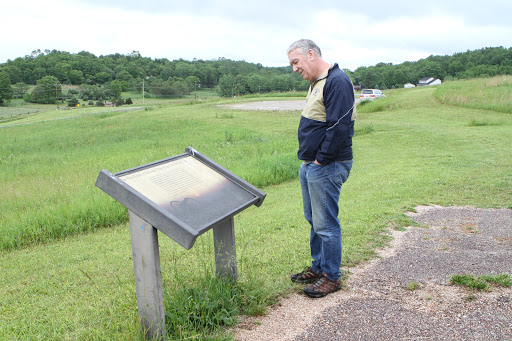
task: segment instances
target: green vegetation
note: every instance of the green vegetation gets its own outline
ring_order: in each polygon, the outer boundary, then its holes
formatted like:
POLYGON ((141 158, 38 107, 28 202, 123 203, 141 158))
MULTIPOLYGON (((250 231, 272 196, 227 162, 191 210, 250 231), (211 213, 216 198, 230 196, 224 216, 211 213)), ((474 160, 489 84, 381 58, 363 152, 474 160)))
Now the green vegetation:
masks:
MULTIPOLYGON (((490 78, 486 78, 472 79, 445 83, 437 87, 436 96, 442 103, 461 106, 471 108, 492 110, 512 114, 512 75, 501 75, 490 78)), ((503 124, 505 122, 490 119, 483 117, 480 119, 476 119, 469 124, 476 126, 503 124)))
POLYGON ((446 55, 442 56, 436 56, 432 55, 424 59, 414 62, 405 62, 400 64, 394 65, 390 63, 379 63, 374 66, 364 67, 360 67, 355 70, 352 75, 354 83, 360 85, 364 88, 378 88, 382 89, 401 88, 407 83, 417 84, 419 80, 425 77, 439 78, 443 81, 462 79, 484 78, 499 75, 512 75, 512 48, 496 47, 487 47, 476 50, 457 53, 451 56, 446 55))
MULTIPOLYGON (((106 111, 100 115, 84 115, 88 111, 72 110, 73 114, 83 113, 74 119, 56 120, 60 112, 50 111, 15 122, 18 124, 36 122, 36 118, 50 120, 34 124, 3 128, 0 150, 0 173, 3 180, 1 212, 5 212, 0 221, 0 249, 13 249, 95 229, 99 227, 115 225, 126 221, 125 208, 116 204, 92 186, 99 171, 104 168, 115 171, 182 153, 186 146, 192 146, 213 158, 257 186, 264 186, 278 183, 295 178, 297 165, 295 146, 290 122, 294 116, 288 114, 276 119, 275 123, 290 127, 289 138, 284 140, 277 131, 258 131, 246 126, 244 121, 250 121, 248 113, 240 113, 234 123, 223 120, 225 112, 212 105, 177 105, 159 110, 130 112, 120 111, 106 111)), ((66 112, 64 118, 72 115, 66 112)))
MULTIPOLYGON (((56 101, 55 91, 37 92, 35 96, 28 87, 49 76, 54 77, 53 91, 57 83, 70 86, 82 101, 112 101, 118 98, 120 92, 132 91, 142 95, 143 91, 147 97, 170 98, 181 98, 205 89, 209 89, 224 97, 230 97, 248 94, 258 94, 279 91, 307 90, 310 84, 297 74, 291 73, 289 67, 268 67, 243 61, 234 61, 224 58, 206 61, 202 60, 186 61, 182 59, 171 61, 167 59, 153 59, 141 56, 137 51, 124 55, 118 53, 99 57, 85 51, 74 54, 63 51, 37 50, 26 56, 0 64, 0 102, 14 98, 24 98, 27 102, 44 103, 49 99, 56 101)), ((74 94, 65 93, 66 100, 74 94)))
POLYGON ((418 282, 414 281, 413 281, 409 283, 408 282, 407 288, 408 290, 413 291, 419 288, 420 286, 418 282))
POLYGON ((0 104, 2 104, 7 101, 10 101, 13 97, 13 90, 11 86, 11 83, 10 78, 8 73, 4 71, 0 71, 0 104))
MULTIPOLYGON (((55 77, 59 84, 71 86, 76 94, 64 93, 66 100, 77 94, 78 99, 84 101, 112 101, 122 92, 133 91, 141 95, 143 91, 150 98, 179 98, 196 93, 201 90, 208 89, 223 97, 227 97, 274 92, 306 91, 310 84, 301 78, 299 74, 292 73, 289 66, 277 67, 267 67, 257 64, 220 58, 215 60, 182 60, 154 59, 143 57, 136 50, 124 55, 119 53, 98 57, 84 50, 76 54, 55 50, 36 50, 29 55, 10 60, 0 65, 0 103, 16 98, 24 98, 29 102, 44 103, 54 91, 32 94, 28 88, 47 76, 55 77)), ((447 56, 433 56, 414 62, 406 62, 396 65, 389 63, 379 63, 374 66, 360 67, 355 70, 345 70, 350 76, 355 84, 367 88, 378 88, 383 89, 402 88, 405 83, 417 84, 422 77, 438 78, 444 81, 512 74, 512 48, 496 47, 489 47, 447 56)))
MULTIPOLYGON (((186 250, 160 233, 159 241, 167 324, 169 339, 230 339, 224 327, 233 324, 238 314, 260 315, 281 296, 299 289, 289 279, 289 274, 307 265, 309 260, 309 228, 302 216, 300 187, 297 179, 296 132, 299 112, 236 111, 218 104, 237 103, 239 99, 212 102, 179 101, 156 104, 147 110, 93 112, 104 108, 53 110, 33 112, 15 122, 32 124, 6 127, 10 122, 0 123, 0 236, 1 240, 0 263, 0 335, 6 339, 35 339, 140 340, 127 211, 93 185, 100 170, 119 171, 182 153, 189 145, 265 191, 268 197, 260 208, 252 207, 235 216, 237 256, 239 280, 235 283, 218 281, 214 276, 214 250, 211 230, 201 236, 191 250, 186 250), (84 113, 64 119, 70 113, 84 113)), ((340 213, 343 231, 343 266, 351 266, 374 256, 375 247, 384 245, 388 239, 386 232, 389 227, 398 228, 414 223, 403 213, 418 204, 471 205, 482 207, 512 207, 512 151, 510 147, 511 114, 441 104, 435 97, 435 87, 387 91, 386 105, 382 110, 369 112, 359 111, 354 142, 355 163, 350 177, 342 190, 340 213), (502 122, 498 125, 468 125, 472 119, 502 122)), ((141 99, 131 95, 136 106, 141 99)))
POLYGON ((478 291, 490 289, 489 285, 492 285, 504 287, 512 287, 512 277, 507 273, 503 273, 495 276, 491 275, 471 276, 473 275, 453 275, 450 280, 451 283, 455 285, 464 286, 470 289, 478 291))
POLYGON ((357 108, 357 112, 360 113, 371 113, 378 112, 386 110, 389 110, 393 108, 393 105, 397 105, 396 101, 394 101, 386 97, 387 98, 381 98, 377 100, 369 101, 370 100, 365 100, 360 102, 357 108))

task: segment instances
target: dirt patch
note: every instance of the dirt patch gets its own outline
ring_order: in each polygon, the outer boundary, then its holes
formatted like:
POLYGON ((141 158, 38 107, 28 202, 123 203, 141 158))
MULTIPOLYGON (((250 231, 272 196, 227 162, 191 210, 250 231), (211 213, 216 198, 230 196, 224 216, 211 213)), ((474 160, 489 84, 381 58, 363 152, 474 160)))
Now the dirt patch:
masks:
POLYGON ((236 330, 236 339, 244 340, 512 340, 512 288, 494 288, 490 291, 475 292, 449 284, 453 274, 466 274, 477 275, 507 273, 512 274, 512 209, 481 209, 470 207, 421 206, 409 215, 422 226, 392 232, 393 241, 389 247, 378 251, 379 257, 356 268, 346 269, 351 272, 345 289, 320 299, 311 299, 301 294, 293 294, 290 298, 284 299, 264 317, 246 319, 236 330), (411 282, 416 288, 411 291, 411 282))

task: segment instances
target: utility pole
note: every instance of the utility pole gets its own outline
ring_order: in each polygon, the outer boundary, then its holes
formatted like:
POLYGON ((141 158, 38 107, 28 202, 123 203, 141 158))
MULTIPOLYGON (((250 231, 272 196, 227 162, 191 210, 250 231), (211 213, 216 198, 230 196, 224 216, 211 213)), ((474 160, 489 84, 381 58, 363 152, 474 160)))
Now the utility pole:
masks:
POLYGON ((57 110, 59 110, 59 105, 58 90, 58 83, 56 83, 56 96, 57 110))
POLYGON ((142 93, 143 105, 145 102, 145 79, 149 79, 149 76, 144 76, 143 79, 142 89, 142 93))

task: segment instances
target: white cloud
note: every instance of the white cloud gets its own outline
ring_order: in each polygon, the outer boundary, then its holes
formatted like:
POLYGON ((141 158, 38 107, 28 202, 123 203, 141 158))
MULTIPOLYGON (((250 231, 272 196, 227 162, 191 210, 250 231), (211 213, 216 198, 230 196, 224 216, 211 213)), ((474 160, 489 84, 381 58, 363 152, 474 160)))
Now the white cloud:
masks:
POLYGON ((512 46, 512 25, 502 18, 510 16, 505 13, 512 5, 501 1, 493 17, 490 13, 487 4, 475 3, 457 7, 458 2, 449 2, 438 0, 412 4, 408 1, 391 0, 377 10, 333 0, 326 0, 320 10, 306 1, 296 0, 292 4, 265 0, 243 4, 230 0, 172 2, 157 0, 138 1, 126 0, 49 0, 44 2, 28 0, 5 3, 0 14, 0 29, 4 32, 0 54, 0 63, 25 55, 36 49, 54 49, 75 53, 83 50, 99 55, 118 53, 124 54, 136 50, 146 57, 190 60, 194 58, 209 60, 221 57, 258 63, 268 66, 287 66, 286 48, 294 41, 301 38, 311 38, 320 45, 326 59, 353 70, 359 66, 374 65, 379 62, 398 63, 417 60, 433 54, 449 54, 491 46, 512 46))

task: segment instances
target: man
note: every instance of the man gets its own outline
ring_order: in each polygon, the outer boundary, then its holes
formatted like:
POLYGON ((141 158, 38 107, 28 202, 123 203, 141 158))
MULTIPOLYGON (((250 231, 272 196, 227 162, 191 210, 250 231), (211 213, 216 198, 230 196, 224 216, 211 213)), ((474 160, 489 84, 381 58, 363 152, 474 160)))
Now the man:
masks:
POLYGON ((341 288, 340 271, 342 247, 341 227, 338 218, 339 208, 338 204, 342 183, 347 180, 352 166, 352 139, 354 130, 355 102, 352 81, 336 64, 330 64, 322 59, 320 48, 312 40, 302 39, 292 44, 288 50, 289 61, 294 71, 299 73, 302 77, 312 83, 309 89, 305 107, 302 113, 298 130, 299 149, 298 158, 303 161, 299 171, 303 200, 305 219, 311 224, 310 239, 310 248, 312 259, 312 265, 301 272, 291 276, 292 281, 298 283, 313 283, 303 290, 310 297, 322 297, 341 288))

